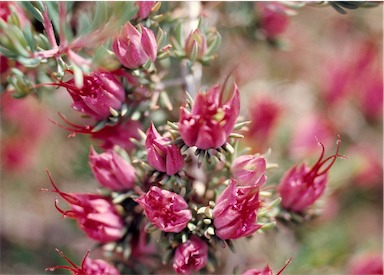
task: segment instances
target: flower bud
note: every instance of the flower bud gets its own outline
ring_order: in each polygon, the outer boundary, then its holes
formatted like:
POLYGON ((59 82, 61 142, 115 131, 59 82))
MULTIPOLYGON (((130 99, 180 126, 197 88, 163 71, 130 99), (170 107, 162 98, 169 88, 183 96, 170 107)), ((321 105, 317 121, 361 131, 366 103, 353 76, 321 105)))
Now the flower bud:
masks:
POLYGON ((188 209, 188 205, 183 197, 173 192, 163 190, 156 186, 152 186, 149 191, 141 196, 136 200, 144 210, 144 212, 147 217, 152 224, 161 230, 165 232, 174 232, 176 233, 182 231, 186 226, 189 221, 192 217, 192 212, 188 209))
POLYGON ((97 120, 105 119, 111 115, 111 108, 115 110, 119 110, 125 98, 125 93, 124 89, 117 79, 115 78, 113 74, 105 72, 100 73, 96 72, 88 76, 84 75, 83 85, 82 89, 77 87, 73 78, 67 82, 62 82, 58 85, 65 87, 71 96, 73 100, 72 108, 78 111, 86 114, 97 120))
POLYGON ((58 200, 55 201, 55 206, 58 211, 63 214, 64 217, 69 217, 75 219, 82 230, 86 233, 89 238, 102 242, 107 242, 119 240, 124 235, 124 224, 115 207, 111 201, 99 195, 93 194, 68 194, 60 191, 53 182, 49 174, 48 173, 51 183, 54 188, 54 192, 56 192, 69 203, 71 210, 63 211, 57 206, 58 200))
POLYGON ((192 237, 184 243, 181 244, 176 248, 173 263, 173 268, 177 273, 182 274, 188 274, 193 271, 198 271, 206 266, 208 258, 208 247, 207 243, 195 235, 192 235, 192 237))
POLYGON ((327 173, 338 157, 342 157, 338 154, 340 146, 340 139, 337 140, 337 150, 335 154, 323 160, 325 150, 323 144, 319 143, 322 147, 322 152, 317 162, 311 168, 303 164, 294 166, 285 173, 282 178, 278 187, 278 190, 282 199, 282 206, 286 209, 297 212, 301 212, 314 203, 324 192, 327 182, 327 173), (332 162, 326 166, 325 166, 330 161, 332 162))
POLYGON ((233 129, 240 111, 240 105, 239 92, 236 84, 235 83, 227 93, 225 87, 221 87, 217 85, 210 89, 205 93, 199 93, 197 96, 191 112, 184 107, 181 107, 179 126, 180 135, 186 145, 191 146, 195 146, 201 149, 218 148, 225 144, 226 141, 233 129))
POLYGON ((141 32, 134 27, 129 21, 122 27, 121 31, 113 41, 112 48, 117 57, 124 66, 131 69, 137 68, 145 64, 148 60, 155 61, 157 54, 157 43, 154 34, 151 30, 141 26, 141 32))
POLYGON ((206 52, 207 48, 207 44, 205 36, 203 34, 202 35, 198 29, 196 29, 189 34, 185 41, 185 43, 184 50, 188 58, 193 59, 201 60, 204 56, 206 52))
POLYGON ((89 163, 92 171, 94 175, 100 184, 115 191, 130 189, 133 187, 135 179, 135 171, 134 167, 120 156, 114 151, 109 151, 99 154, 96 153, 92 146, 89 158, 89 163))
POLYGON ((147 159, 149 164, 158 171, 164 172, 168 175, 173 175, 180 171, 183 167, 185 162, 183 157, 180 152, 180 149, 175 145, 169 144, 170 140, 161 136, 157 131, 152 122, 147 132, 147 136, 145 144, 146 149, 147 153, 147 159))
POLYGON ((231 166, 231 170, 233 177, 237 180, 238 184, 242 186, 246 186, 261 187, 266 182, 266 178, 265 174, 266 170, 266 161, 263 156, 255 155, 242 155, 235 159, 231 166))
POLYGON ((262 226, 256 224, 257 217, 256 214, 260 206, 259 195, 259 189, 251 186, 237 186, 236 180, 231 179, 230 183, 220 196, 216 199, 216 205, 213 210, 213 220, 215 228, 215 232, 218 237, 222 239, 235 239, 246 236, 250 236, 262 226))
POLYGON ((138 10, 137 17, 141 19, 142 20, 148 17, 151 12, 152 9, 156 2, 157 1, 136 1, 135 3, 138 7, 139 8, 138 10))

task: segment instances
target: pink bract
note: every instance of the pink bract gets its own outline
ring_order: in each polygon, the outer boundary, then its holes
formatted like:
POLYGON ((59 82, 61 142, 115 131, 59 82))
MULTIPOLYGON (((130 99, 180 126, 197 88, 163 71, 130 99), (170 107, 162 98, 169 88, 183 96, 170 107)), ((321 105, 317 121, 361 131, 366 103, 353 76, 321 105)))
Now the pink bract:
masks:
POLYGON ((186 242, 181 244, 176 248, 173 263, 173 268, 177 273, 182 274, 188 274, 194 271, 198 271, 206 266, 208 258, 208 247, 207 243, 195 235, 194 235, 186 242))
POLYGON ((168 175, 172 175, 178 173, 183 167, 185 162, 180 150, 177 146, 173 144, 168 144, 171 140, 163 137, 159 134, 152 122, 149 128, 146 133, 147 137, 145 143, 147 154, 147 159, 149 164, 158 171, 164 172, 168 175))
POLYGON ((165 232, 173 232, 177 233, 183 230, 191 219, 192 215, 191 211, 188 209, 188 205, 182 196, 170 191, 163 190, 156 186, 152 186, 149 191, 141 196, 136 200, 144 210, 144 212, 147 217, 152 224, 161 230, 165 232))
POLYGON ((236 180, 231 179, 230 183, 216 201, 216 205, 213 210, 213 216, 216 235, 222 239, 237 239, 241 237, 249 236, 259 229, 262 226, 256 224, 257 218, 256 213, 260 207, 259 194, 259 189, 251 186, 244 187, 242 186, 237 186, 236 180))
POLYGON ((134 167, 120 156, 114 151, 109 151, 99 154, 91 147, 90 155, 89 160, 90 167, 94 175, 101 185, 116 191, 120 190, 129 189, 133 187, 135 179, 135 171, 134 167))
POLYGON ((112 48, 117 57, 124 66, 131 69, 137 68, 145 64, 148 60, 155 61, 157 54, 157 43, 153 31, 142 26, 141 27, 141 32, 134 27, 130 22, 127 22, 122 28, 120 33, 116 37, 113 41, 112 48))
POLYGON ((264 185, 266 181, 267 177, 265 176, 266 168, 266 161, 263 156, 253 155, 243 155, 236 158, 233 162, 231 166, 231 171, 234 177, 237 181, 239 185, 243 186, 247 186, 260 187, 264 185))

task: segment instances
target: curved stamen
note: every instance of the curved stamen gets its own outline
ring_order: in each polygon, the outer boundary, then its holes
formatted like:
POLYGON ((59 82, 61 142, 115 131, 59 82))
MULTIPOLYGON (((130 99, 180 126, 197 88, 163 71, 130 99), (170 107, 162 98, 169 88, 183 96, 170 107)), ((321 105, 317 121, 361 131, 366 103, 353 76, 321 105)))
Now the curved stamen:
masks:
POLYGON ((320 142, 318 138, 316 136, 316 139, 318 143, 322 148, 322 150, 320 156, 316 162, 307 174, 308 175, 317 174, 317 172, 321 166, 321 162, 324 156, 325 150, 325 149, 324 145, 320 142))
POLYGON ((81 269, 84 269, 85 261, 89 254, 90 254, 90 250, 88 250, 81 263, 81 269))
POLYGON ((282 267, 283 268, 279 270, 276 274, 276 275, 280 275, 284 270, 291 262, 293 258, 292 256, 291 258, 289 258, 285 265, 282 267))
POLYGON ((327 172, 333 165, 337 158, 337 157, 344 158, 346 157, 338 154, 340 149, 341 141, 339 134, 338 136, 337 145, 337 149, 335 154, 327 158, 323 161, 320 163, 320 167, 319 168, 321 167, 327 162, 332 159, 331 163, 325 168, 324 167, 323 171, 319 172, 320 168, 318 171, 317 176, 319 176, 327 172))
POLYGON ((46 172, 48 175, 49 179, 51 183, 54 188, 55 189, 51 191, 58 193, 64 200, 71 204, 75 204, 81 206, 82 204, 82 202, 74 196, 72 195, 70 195, 59 190, 55 184, 54 183, 51 176, 50 172, 47 169, 46 172))

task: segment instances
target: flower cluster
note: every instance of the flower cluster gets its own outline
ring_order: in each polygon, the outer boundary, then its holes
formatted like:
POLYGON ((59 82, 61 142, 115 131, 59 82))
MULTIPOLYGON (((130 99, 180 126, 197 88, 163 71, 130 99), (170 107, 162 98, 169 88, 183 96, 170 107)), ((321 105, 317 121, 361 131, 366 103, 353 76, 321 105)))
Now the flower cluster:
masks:
MULTIPOLYGON (((54 266, 46 270, 66 269, 75 274, 117 274, 162 272, 162 264, 180 274, 221 272, 221 251, 227 247, 233 251, 238 239, 251 237, 260 232, 265 232, 281 223, 302 222, 314 217, 313 212, 328 186, 328 173, 339 157, 344 158, 340 153, 341 140, 338 136, 336 153, 326 158, 323 140, 332 140, 338 131, 319 116, 305 117, 308 121, 297 129, 290 147, 278 157, 282 157, 286 152, 301 158, 317 136, 321 149, 321 155, 312 167, 302 163, 270 176, 270 169, 278 166, 272 160, 268 141, 278 120, 282 118, 283 108, 277 103, 266 98, 258 100, 250 109, 250 121, 246 121, 242 115, 241 86, 230 73, 224 81, 216 80, 214 85, 200 85, 203 65, 212 65, 222 38, 214 28, 207 29, 202 22, 183 28, 178 12, 161 13, 160 3, 155 1, 88 3, 93 7, 80 17, 74 7, 61 2, 57 4, 27 1, 22 10, 15 3, 1 4, 0 34, 1 72, 7 76, 0 81, 16 98, 38 93, 42 90, 58 88, 71 100, 71 108, 81 116, 76 124, 59 113, 62 122, 53 122, 71 132, 70 137, 80 134, 91 136, 86 171, 95 179, 90 181, 98 186, 97 191, 88 193, 64 193, 47 173, 54 190, 43 189, 57 194, 69 204, 69 210, 62 210, 56 197, 54 205, 62 216, 74 219, 78 226, 113 265, 101 259, 93 260, 85 256, 79 267, 57 250, 72 266, 54 266), (30 22, 30 18, 42 24, 43 32, 30 22), (94 19, 90 27, 83 26, 88 19, 94 19), (254 147, 249 149, 241 143, 245 141, 254 147)), ((252 21, 263 38, 274 44, 288 26, 291 9, 284 3, 255 3, 252 21)), ((242 274, 273 274, 268 264, 264 269, 250 269, 242 274)), ((377 117, 366 110, 368 116, 377 117)), ((282 273, 290 261, 277 274, 282 273)), ((168 3, 165 8, 171 9, 172 5, 168 3)))

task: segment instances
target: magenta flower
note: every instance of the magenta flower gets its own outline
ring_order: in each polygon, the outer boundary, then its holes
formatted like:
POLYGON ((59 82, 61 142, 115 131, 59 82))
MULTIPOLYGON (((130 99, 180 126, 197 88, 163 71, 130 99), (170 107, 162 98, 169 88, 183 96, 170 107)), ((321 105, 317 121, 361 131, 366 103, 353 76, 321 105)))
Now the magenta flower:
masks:
POLYGON ((263 3, 261 2, 256 4, 260 7, 261 14, 260 17, 260 25, 264 33, 267 38, 274 38, 279 35, 285 31, 289 23, 288 17, 286 13, 287 8, 283 5, 281 3, 275 2, 263 3))
POLYGON ((182 106, 181 110, 179 124, 180 135, 186 145, 191 146, 195 146, 201 149, 218 148, 225 144, 226 141, 233 129, 240 111, 240 105, 239 92, 236 84, 235 83, 228 93, 225 91, 225 87, 221 87, 217 85, 210 89, 205 93, 198 93, 191 112, 182 106))
POLYGON ((283 208, 297 212, 301 212, 314 203, 324 192, 327 182, 327 173, 334 163, 337 157, 343 157, 338 154, 340 146, 340 137, 337 142, 337 150, 335 154, 323 160, 325 150, 323 144, 319 143, 322 147, 322 152, 317 162, 311 168, 303 164, 294 166, 285 173, 280 182, 278 189, 282 199, 282 204, 283 208), (330 161, 332 162, 326 166, 325 166, 330 161))
POLYGON ((369 274, 373 275, 375 274, 379 275, 380 274, 384 274, 384 267, 382 253, 380 252, 373 253, 371 252, 372 253, 367 253, 356 256, 353 257, 348 264, 348 274, 355 275, 369 274))
POLYGON ((268 141, 283 111, 282 106, 275 102, 271 99, 267 97, 261 98, 255 98, 250 106, 250 113, 249 120, 252 122, 249 126, 249 130, 246 134, 247 139, 248 138, 247 142, 250 142, 256 151, 264 151, 268 145, 268 141))
POLYGON ((103 274, 114 275, 119 275, 120 273, 114 266, 101 259, 97 259, 95 260, 88 257, 89 251, 87 253, 84 257, 80 267, 75 264, 60 251, 61 250, 55 249, 71 266, 57 266, 51 267, 44 269, 47 271, 53 271, 57 269, 63 269, 68 270, 74 275, 99 275, 103 274))
POLYGON ((92 146, 91 149, 89 159, 90 167, 94 175, 101 185, 116 191, 127 189, 131 189, 133 187, 135 179, 135 171, 134 167, 115 152, 111 150, 100 154, 97 154, 92 146))
POLYGON ((130 22, 127 22, 122 28, 120 33, 118 35, 113 41, 112 48, 117 57, 124 66, 128 68, 133 69, 145 64, 148 60, 155 61, 157 54, 157 43, 154 34, 151 30, 146 28, 142 26, 140 28, 141 31, 137 30, 130 22))
POLYGON ((180 171, 183 167, 185 162, 180 150, 177 146, 173 144, 169 144, 170 140, 161 136, 157 131, 152 122, 149 128, 146 133, 147 137, 145 143, 147 154, 147 159, 149 164, 158 171, 164 172, 168 175, 173 175, 180 171))
POLYGON ((297 121, 290 146, 290 153, 295 157, 302 157, 310 155, 317 151, 317 143, 315 137, 319 140, 322 140, 325 145, 329 144, 332 140, 334 136, 334 128, 331 121, 325 118, 322 114, 317 114, 315 113, 304 117, 297 121))
POLYGON ((152 186, 148 192, 142 195, 136 200, 141 206, 144 210, 145 214, 151 223, 161 230, 165 232, 174 232, 176 233, 182 231, 186 226, 189 221, 192 217, 192 212, 188 209, 188 205, 183 197, 175 193, 165 190, 163 190, 156 186, 152 186))
POLYGON ((231 166, 231 170, 233 177, 237 180, 238 184, 242 186, 246 186, 261 187, 266 181, 267 177, 265 176, 266 168, 266 161, 263 156, 255 155, 242 155, 234 160, 231 166))
POLYGON ((195 235, 191 235, 193 236, 186 242, 181 244, 176 248, 173 263, 173 268, 177 273, 182 274, 188 274, 193 271, 198 271, 206 266, 208 257, 208 247, 207 243, 195 235))
POLYGON ((51 178, 50 174, 48 173, 51 183, 54 188, 54 192, 58 193, 61 197, 69 203, 71 210, 63 211, 57 206, 58 200, 55 201, 55 206, 59 212, 63 214, 64 217, 69 217, 75 219, 78 223, 79 227, 92 239, 102 242, 106 242, 119 240, 123 236, 124 230, 124 224, 122 219, 117 212, 115 206, 107 199, 99 195, 93 194, 68 194, 60 191, 56 186, 51 178))
POLYGON ((230 183, 220 196, 217 198, 216 205, 213 210, 213 220, 215 228, 215 232, 218 237, 222 239, 235 239, 246 236, 250 236, 262 226, 256 224, 257 218, 256 213, 260 206, 259 195, 259 189, 252 186, 242 187, 244 186, 237 186, 237 180, 231 179, 230 183))
POLYGON ((58 85, 66 88, 73 100, 72 108, 78 111, 86 114, 97 120, 105 119, 111 115, 110 109, 119 110, 125 98, 125 90, 113 74, 105 72, 95 72, 88 76, 84 75, 83 83, 84 81, 83 88, 78 88, 75 84, 74 78, 66 82, 60 82, 58 85))
POLYGON ((157 1, 136 1, 136 3, 135 3, 138 7, 139 8, 138 10, 137 17, 141 19, 142 20, 148 17, 151 12, 152 9, 156 2, 157 1))

